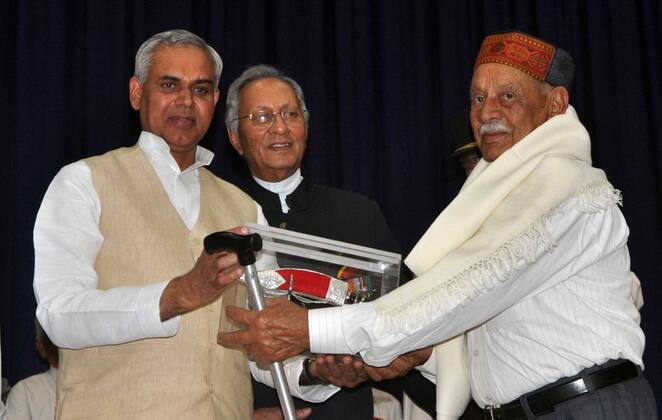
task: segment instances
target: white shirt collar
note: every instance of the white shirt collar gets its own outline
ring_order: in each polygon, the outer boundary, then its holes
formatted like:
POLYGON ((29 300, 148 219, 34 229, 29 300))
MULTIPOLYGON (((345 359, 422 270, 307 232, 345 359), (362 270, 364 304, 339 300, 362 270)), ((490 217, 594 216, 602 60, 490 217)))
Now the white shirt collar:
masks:
POLYGON ((303 179, 303 178, 299 167, 290 177, 278 182, 270 182, 262 180, 254 176, 253 177, 259 185, 268 190, 279 195, 281 206, 283 213, 288 213, 289 207, 286 202, 286 197, 294 191, 299 186, 303 179))
POLYGON ((207 149, 198 145, 196 149, 195 161, 191 166, 181 171, 176 161, 170 152, 170 148, 165 140, 154 134, 146 131, 142 131, 139 138, 138 143, 139 147, 143 150, 152 164, 156 167, 160 163, 164 163, 177 173, 182 173, 189 172, 210 164, 215 154, 207 149))

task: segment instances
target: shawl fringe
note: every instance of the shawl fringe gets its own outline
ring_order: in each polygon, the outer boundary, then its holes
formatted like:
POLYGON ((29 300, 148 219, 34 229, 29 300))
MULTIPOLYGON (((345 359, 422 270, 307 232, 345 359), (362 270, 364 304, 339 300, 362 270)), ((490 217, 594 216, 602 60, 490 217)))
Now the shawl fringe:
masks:
POLYGON ((604 210, 615 204, 622 205, 622 193, 605 180, 590 183, 576 191, 570 198, 546 213, 522 232, 458 274, 436 286, 427 293, 401 306, 392 306, 385 311, 378 327, 378 333, 389 331, 405 331, 409 333, 416 331, 433 320, 445 316, 454 308, 474 299, 509 279, 512 273, 535 261, 541 255, 552 250, 557 244, 545 227, 551 217, 561 211, 561 207, 568 201, 574 200, 576 210, 585 213, 592 213, 604 210))

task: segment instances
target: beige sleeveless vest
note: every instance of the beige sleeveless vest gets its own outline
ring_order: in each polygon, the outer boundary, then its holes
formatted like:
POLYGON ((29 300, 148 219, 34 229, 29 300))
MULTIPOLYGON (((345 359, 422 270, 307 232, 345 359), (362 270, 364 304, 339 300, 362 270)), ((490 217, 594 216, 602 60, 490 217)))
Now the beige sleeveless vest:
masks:
MULTIPOLYGON (((177 334, 170 338, 146 339, 128 343, 76 350, 62 350, 58 380, 57 419, 252 419, 252 397, 248 364, 245 353, 224 348, 215 342, 220 321, 224 323, 224 308, 230 304, 245 305, 245 288, 241 285, 227 289, 217 301, 183 316, 177 334)), ((190 271, 203 248, 202 241, 207 234, 256 220, 256 206, 250 198, 232 185, 217 178, 204 168, 200 168, 200 213, 196 225, 189 231, 170 201, 153 169, 140 148, 121 148, 87 160, 102 207, 100 228, 105 240, 95 263, 100 290, 144 285, 172 278, 190 271)))

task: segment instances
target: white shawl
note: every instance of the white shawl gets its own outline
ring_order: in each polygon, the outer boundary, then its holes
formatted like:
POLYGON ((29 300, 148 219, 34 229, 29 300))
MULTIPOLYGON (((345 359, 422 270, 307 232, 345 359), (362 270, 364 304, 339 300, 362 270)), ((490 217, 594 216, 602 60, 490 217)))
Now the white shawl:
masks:
MULTIPOLYGON (((580 210, 590 212, 605 208, 620 200, 620 195, 608 182, 603 171, 591 167, 589 135, 578 119, 573 107, 569 107, 566 113, 549 119, 491 163, 480 161, 456 198, 436 219, 404 261, 418 277, 374 302, 378 315, 378 331, 403 332, 410 334, 441 319, 458 306, 467 304, 477 296, 490 290, 499 282, 507 281, 511 273, 536 259, 534 252, 541 243, 546 251, 555 245, 545 226, 546 220, 569 198, 579 198, 580 210)), ((455 366, 458 383, 453 398, 468 400, 468 382, 462 358, 462 332, 451 346, 453 351, 440 345, 436 350, 438 375, 441 363, 447 368, 455 366), (453 352, 452 360, 443 360, 443 353, 453 352)), ((438 412, 442 418, 456 418, 440 407, 440 380, 445 378, 437 376, 438 412)))

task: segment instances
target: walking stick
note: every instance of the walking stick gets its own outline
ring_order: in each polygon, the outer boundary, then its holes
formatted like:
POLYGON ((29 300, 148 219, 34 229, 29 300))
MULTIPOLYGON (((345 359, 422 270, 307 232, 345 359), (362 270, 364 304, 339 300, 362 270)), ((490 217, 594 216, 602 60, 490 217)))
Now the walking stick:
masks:
MULTIPOLYGON (((265 303, 255 266, 255 252, 262 249, 262 240, 259 234, 240 235, 229 232, 216 232, 207 236, 204 240, 205 251, 210 254, 220 251, 231 251, 236 253, 241 266, 245 267, 245 279, 248 291, 250 308, 260 311, 265 308, 265 303)), ((270 364, 270 369, 278 395, 285 420, 296 420, 295 409, 283 367, 282 362, 274 362, 270 364)))

